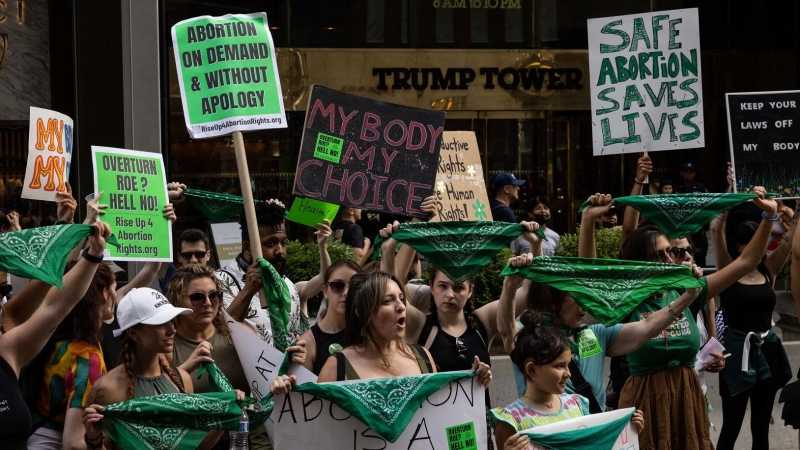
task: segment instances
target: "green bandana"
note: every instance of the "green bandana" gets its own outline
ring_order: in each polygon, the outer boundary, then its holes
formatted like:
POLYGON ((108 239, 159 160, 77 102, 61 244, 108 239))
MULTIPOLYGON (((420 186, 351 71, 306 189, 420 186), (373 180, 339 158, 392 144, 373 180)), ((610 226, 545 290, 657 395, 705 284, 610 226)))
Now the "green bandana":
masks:
POLYGON ((547 314, 543 314, 542 319, 542 326, 549 326, 557 328, 564 332, 570 345, 572 354, 574 355, 578 354, 579 350, 579 345, 577 341, 570 338, 574 335, 578 335, 588 326, 584 325, 578 328, 572 328, 562 324, 555 324, 551 315, 547 314))
MULTIPOLYGON (((144 448, 152 450, 172 450, 180 448, 196 448, 211 429, 219 429, 237 431, 242 407, 256 402, 247 396, 242 404, 236 401, 236 394, 226 377, 214 363, 201 363, 198 376, 208 371, 211 388, 226 391, 212 393, 196 394, 172 393, 134 399, 106 406, 102 412, 104 418, 98 423, 101 427, 117 445, 123 448, 144 448)), ((248 408, 248 416, 251 427, 262 425, 269 417, 269 413, 248 408)))
MULTIPOLYGON (((724 193, 688 193, 686 194, 665 194, 621 197, 614 199, 615 202, 633 207, 655 224, 666 235, 671 238, 678 238, 691 235, 699 231, 707 224, 722 212, 728 210, 748 200, 758 197, 754 194, 724 193)), ((579 208, 579 213, 591 204, 588 200, 579 208)))
MULTIPOLYGON (((455 283, 460 283, 471 278, 490 262, 493 256, 526 230, 522 225, 503 222, 473 221, 458 222, 414 222, 401 224, 397 231, 393 233, 392 238, 409 245, 424 256, 455 283)), ((375 241, 375 258, 379 257, 377 252, 384 239, 378 235, 375 241)), ((537 234, 544 237, 543 229, 538 229, 537 234)))
POLYGON ((259 265, 259 272, 261 275, 268 308, 273 337, 273 346, 281 352, 285 352, 291 339, 290 323, 291 295, 283 278, 274 268, 271 264, 262 258, 256 258, 259 265))
MULTIPOLYGON (((60 289, 68 256, 75 246, 79 244, 81 240, 91 235, 92 231, 92 225, 76 224, 78 225, 58 225, 28 229, 0 234, 0 270, 4 271, 23 278, 37 279, 60 289)), ((120 247, 116 237, 112 234, 107 240, 108 244, 120 247)))
POLYGON ((630 413, 606 423, 581 428, 574 430, 549 433, 539 431, 540 427, 519 431, 519 435, 526 435, 535 443, 553 450, 614 450, 615 443, 630 421, 635 409, 631 408, 630 413))
MULTIPOLYGON (((243 209, 243 197, 186 188, 183 193, 193 205, 206 215, 212 222, 218 222, 241 213, 243 209)), ((258 204, 258 199, 254 201, 258 204)))
MULTIPOLYGON (((392 443, 398 439, 416 412, 428 397, 452 381, 475 376, 475 372, 460 371, 397 377, 373 380, 359 380, 330 383, 306 383, 293 386, 293 391, 312 395, 332 402, 374 430, 383 438, 392 443)), ((271 393, 260 400, 265 410, 274 403, 271 393)))
POLYGON ((679 288, 699 288, 703 286, 703 282, 693 276, 691 269, 686 266, 668 263, 663 263, 567 257, 543 257, 534 258, 531 266, 523 268, 507 267, 501 272, 501 276, 517 274, 537 282, 545 284, 566 292, 573 296, 576 302, 596 319, 607 326, 618 323, 635 309, 640 303, 651 295, 679 288))

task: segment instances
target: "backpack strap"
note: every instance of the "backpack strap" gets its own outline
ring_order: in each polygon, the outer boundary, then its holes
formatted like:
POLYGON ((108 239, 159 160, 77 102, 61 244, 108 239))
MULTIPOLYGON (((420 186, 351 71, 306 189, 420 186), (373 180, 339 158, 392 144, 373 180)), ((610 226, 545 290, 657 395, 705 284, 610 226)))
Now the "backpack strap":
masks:
POLYGON ((574 390, 574 392, 587 398, 589 402, 590 413, 595 414, 603 412, 601 409, 599 404, 593 393, 591 385, 586 380, 583 376, 574 360, 570 360, 569 367, 574 390))
MULTIPOLYGON (((418 356, 418 362, 424 362, 424 363, 428 371, 423 373, 433 373, 433 369, 432 364, 428 355, 424 348, 418 344, 412 344, 412 347, 418 356)), ((420 364, 420 370, 422 367, 420 364)))

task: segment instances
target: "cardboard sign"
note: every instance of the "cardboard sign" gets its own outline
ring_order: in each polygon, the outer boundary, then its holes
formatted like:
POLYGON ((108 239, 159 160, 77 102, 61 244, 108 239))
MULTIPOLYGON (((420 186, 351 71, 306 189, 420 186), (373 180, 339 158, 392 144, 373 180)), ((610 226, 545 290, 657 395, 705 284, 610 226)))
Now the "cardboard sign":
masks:
MULTIPOLYGON (((284 359, 285 354, 265 342, 246 328, 246 325, 234 321, 228 314, 224 312, 226 320, 231 331, 231 336, 246 377, 251 389, 250 396, 254 398, 257 402, 252 406, 260 411, 261 407, 260 399, 269 392, 269 384, 277 377, 279 369, 284 359)), ((317 382, 317 376, 303 367, 296 364, 291 364, 288 374, 297 376, 298 383, 317 382)), ((274 422, 275 412, 265 424, 266 429, 270 438, 274 443, 274 422)))
POLYGON ((64 114, 41 108, 31 107, 27 163, 22 193, 22 198, 50 201, 56 201, 56 192, 61 192, 67 190, 65 185, 69 178, 72 154, 73 134, 73 120, 64 114))
POLYGON ((466 131, 450 132, 444 131, 440 151, 436 182, 437 213, 431 221, 485 220, 492 221, 491 209, 488 205, 489 201, 477 142, 474 131, 466 131))
POLYGON ((171 28, 173 46, 186 126, 192 138, 202 138, 226 135, 239 131, 287 127, 274 47, 265 13, 227 15, 220 17, 203 16, 181 21, 171 28))
POLYGON ((333 223, 339 209, 339 205, 329 203, 309 198, 299 197, 295 197, 291 207, 286 218, 291 221, 312 227, 326 219, 333 223))
MULTIPOLYGON (((588 428, 604 425, 623 416, 630 414, 634 408, 626 408, 605 413, 593 414, 533 428, 536 433, 543 434, 557 434, 562 432, 588 428)), ((613 447, 606 449, 602 449, 598 448, 598 450, 614 450, 618 449, 631 450, 639 450, 638 431, 629 423, 619 435, 613 447)), ((530 450, 547 450, 551 448, 531 441, 530 450)))
POLYGON ((407 107, 348 94, 318 86, 313 86, 307 110, 293 193, 300 196, 310 197, 336 204, 379 212, 427 218, 420 208, 421 201, 433 193, 445 116, 444 112, 407 107))
POLYGON ((704 147, 704 128, 698 10, 694 8, 594 19, 588 20, 588 31, 591 95, 593 148, 594 155, 695 148, 704 147))
POLYGON ((777 91, 773 92, 731 93, 726 94, 726 103, 728 116, 731 159, 734 165, 736 179, 735 192, 750 193, 755 186, 764 186, 768 192, 777 192, 782 197, 800 197, 800 119, 798 115, 800 104, 800 91, 777 91))
POLYGON ((304 450, 312 448, 324 448, 334 450, 345 450, 367 448, 391 450, 428 449, 476 450, 487 448, 487 435, 484 388, 475 378, 455 380, 429 397, 417 411, 400 437, 393 443, 389 443, 369 427, 337 406, 328 401, 294 392, 275 397, 275 411, 271 417, 275 422, 275 448, 285 450, 304 450))
POLYGON ((212 239, 218 263, 220 268, 226 267, 234 261, 236 257, 242 250, 242 236, 241 227, 238 222, 225 222, 221 223, 210 223, 212 239))
POLYGON ((96 193, 103 191, 101 202, 110 205, 102 217, 103 221, 109 223, 121 244, 120 248, 112 247, 106 250, 110 259, 120 261, 164 261, 169 262, 173 261, 172 231, 171 222, 163 216, 163 210, 168 202, 165 174, 162 155, 157 153, 92 146, 92 158, 94 173, 94 189, 96 193))

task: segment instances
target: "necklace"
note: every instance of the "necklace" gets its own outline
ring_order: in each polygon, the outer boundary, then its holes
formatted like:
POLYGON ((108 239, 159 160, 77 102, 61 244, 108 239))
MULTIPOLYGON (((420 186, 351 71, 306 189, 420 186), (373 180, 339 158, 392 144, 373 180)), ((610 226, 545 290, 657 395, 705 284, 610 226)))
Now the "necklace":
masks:
POLYGON ((552 399, 550 403, 546 403, 538 402, 534 400, 526 395, 523 395, 523 398, 527 398, 528 399, 533 403, 540 405, 545 406, 549 409, 552 409, 553 407, 553 403, 552 399))
POLYGON ((757 270, 755 270, 753 271, 748 273, 747 275, 751 282, 754 282, 756 279, 757 270))

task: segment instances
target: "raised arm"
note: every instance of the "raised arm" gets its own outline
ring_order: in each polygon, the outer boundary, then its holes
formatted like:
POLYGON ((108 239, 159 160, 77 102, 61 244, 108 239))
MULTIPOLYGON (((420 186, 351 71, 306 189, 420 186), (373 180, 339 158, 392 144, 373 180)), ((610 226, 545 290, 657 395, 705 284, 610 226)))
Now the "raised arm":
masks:
POLYGON ((594 223, 597 218, 608 212, 612 203, 611 195, 598 193, 588 198, 591 204, 583 210, 582 215, 579 238, 578 256, 589 258, 596 258, 596 249, 594 223))
MULTIPOLYGON (((708 292, 706 300, 717 295, 749 272, 755 270, 764 255, 772 228, 772 222, 763 219, 754 236, 739 256, 723 269, 712 274, 707 277, 708 285, 708 292)), ((765 198, 766 190, 760 186, 756 186, 753 192, 760 196, 752 201, 764 211, 765 218, 772 218, 777 217, 777 205, 774 200, 765 198)))
POLYGON ((8 332, 17 326, 28 320, 40 305, 50 289, 50 285, 42 281, 33 279, 28 284, 20 294, 16 295, 8 301, 2 307, 2 325, 4 332, 8 332))
MULTIPOLYGON (((29 362, 44 346, 58 325, 81 299, 92 282, 96 270, 97 264, 81 258, 75 266, 64 276, 62 289, 51 288, 41 305, 28 321, 24 322, 0 337, 0 356, 8 362, 18 376, 21 367, 29 362)), ((101 258, 106 245, 106 239, 111 233, 108 224, 98 222, 92 225, 92 235, 89 240, 88 252, 92 256, 101 258)))
MULTIPOLYGON (((503 285, 496 314, 497 330, 502 340, 504 349, 508 355, 514 350, 514 338, 519 330, 519 326, 516 321, 516 300, 519 286, 523 279, 520 275, 509 275, 503 279, 503 285)), ((508 264, 517 267, 525 267, 530 265, 533 257, 531 253, 509 258, 508 264)))
POLYGON ((710 230, 713 248, 714 248, 715 264, 717 271, 719 271, 728 266, 733 261, 729 253, 728 253, 724 227, 724 226, 728 213, 727 211, 722 213, 713 219, 710 224, 710 230))
MULTIPOLYGON (((765 265, 770 275, 771 279, 774 283, 777 274, 786 262, 789 256, 789 252, 793 237, 796 231, 799 215, 795 213, 791 215, 792 218, 789 226, 789 230, 784 234, 777 249, 768 255, 765 260, 765 265)), ((800 200, 796 204, 796 210, 800 205, 800 200)))
MULTIPOLYGON (((628 354, 638 349, 650 339, 656 336, 683 315, 684 310, 689 307, 701 292, 701 288, 688 289, 678 298, 665 307, 647 317, 643 320, 635 322, 625 323, 616 339, 607 351, 607 356, 618 356, 628 354)), ((702 276, 702 269, 695 265, 691 265, 694 275, 698 278, 702 276)))
POLYGON ((331 264, 331 259, 327 249, 327 241, 331 234, 330 223, 326 218, 323 223, 315 224, 318 247, 320 256, 320 272, 310 280, 306 281, 302 281, 295 284, 299 295, 301 308, 304 314, 308 317, 307 301, 321 291, 324 284, 324 280, 325 274, 331 264))
MULTIPOLYGON (((635 196, 642 195, 643 187, 648 176, 652 171, 652 162, 649 156, 645 154, 638 159, 636 174, 630 196, 635 196)), ((631 207, 626 207, 624 213, 620 243, 620 248, 630 234, 637 230, 640 215, 639 211, 631 207)))

